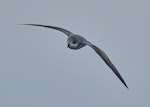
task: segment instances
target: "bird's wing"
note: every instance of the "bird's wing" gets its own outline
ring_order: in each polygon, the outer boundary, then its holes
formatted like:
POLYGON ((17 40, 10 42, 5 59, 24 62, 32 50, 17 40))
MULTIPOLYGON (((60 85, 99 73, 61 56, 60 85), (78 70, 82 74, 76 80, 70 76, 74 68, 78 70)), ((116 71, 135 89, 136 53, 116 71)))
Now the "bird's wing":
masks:
POLYGON ((19 24, 22 25, 26 25, 37 26, 49 28, 54 29, 60 31, 68 36, 69 36, 73 35, 73 33, 63 28, 54 26, 43 25, 37 24, 19 24))
POLYGON ((94 50, 103 60, 110 68, 121 81, 124 85, 128 88, 128 87, 124 80, 116 68, 113 64, 105 53, 100 49, 94 45, 87 41, 87 42, 84 43, 90 46, 90 47, 94 49, 94 50))

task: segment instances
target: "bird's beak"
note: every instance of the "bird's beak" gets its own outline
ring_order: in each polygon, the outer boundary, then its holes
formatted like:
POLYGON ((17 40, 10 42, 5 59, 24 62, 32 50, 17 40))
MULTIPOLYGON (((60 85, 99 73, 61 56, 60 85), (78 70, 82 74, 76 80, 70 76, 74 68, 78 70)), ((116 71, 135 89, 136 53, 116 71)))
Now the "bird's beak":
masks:
POLYGON ((70 45, 69 43, 67 46, 67 49, 70 45))

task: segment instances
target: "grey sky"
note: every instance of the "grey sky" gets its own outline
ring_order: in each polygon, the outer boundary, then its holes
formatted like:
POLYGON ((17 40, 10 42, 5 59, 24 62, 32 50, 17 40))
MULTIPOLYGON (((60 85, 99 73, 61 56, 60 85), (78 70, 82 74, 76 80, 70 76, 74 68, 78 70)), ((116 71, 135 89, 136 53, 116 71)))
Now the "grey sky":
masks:
POLYGON ((0 66, 0 107, 42 107, 46 106, 53 107, 117 107, 150 107, 150 86, 148 82, 150 81, 150 70, 149 66, 150 54, 150 36, 149 38, 150 32, 150 2, 147 0, 128 0, 124 1, 116 0, 60 0, 10 0, 0 0, 0 11, 1 15, 0 26, 1 30, 0 35, 0 66), (53 30, 39 27, 23 26, 16 25, 26 23, 44 24, 63 27, 74 33, 81 35, 106 52, 125 80, 130 90, 127 90, 113 73, 92 49, 88 47, 78 50, 71 50, 67 48, 66 41, 67 37, 63 33, 53 30))

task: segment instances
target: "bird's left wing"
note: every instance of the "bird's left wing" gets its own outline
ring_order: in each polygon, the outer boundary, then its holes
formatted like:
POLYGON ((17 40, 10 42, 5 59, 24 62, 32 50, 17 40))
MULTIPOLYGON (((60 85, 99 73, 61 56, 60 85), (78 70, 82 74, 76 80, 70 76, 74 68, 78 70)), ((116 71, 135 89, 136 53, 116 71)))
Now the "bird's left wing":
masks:
POLYGON ((128 88, 128 87, 124 80, 116 68, 113 64, 105 53, 100 49, 96 46, 87 41, 84 43, 90 46, 90 47, 94 49, 94 50, 103 60, 110 68, 121 81, 124 85, 128 88))

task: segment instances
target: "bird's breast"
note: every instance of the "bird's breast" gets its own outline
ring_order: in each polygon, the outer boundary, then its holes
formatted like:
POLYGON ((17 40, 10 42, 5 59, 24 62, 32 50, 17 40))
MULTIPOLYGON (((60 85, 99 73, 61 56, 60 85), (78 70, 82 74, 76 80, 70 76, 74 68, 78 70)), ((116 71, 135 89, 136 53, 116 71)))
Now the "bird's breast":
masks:
POLYGON ((71 49, 78 49, 78 44, 70 43, 68 47, 71 49))
POLYGON ((85 44, 77 44, 71 43, 70 45, 69 43, 69 48, 72 49, 76 50, 81 48, 85 46, 85 44))

